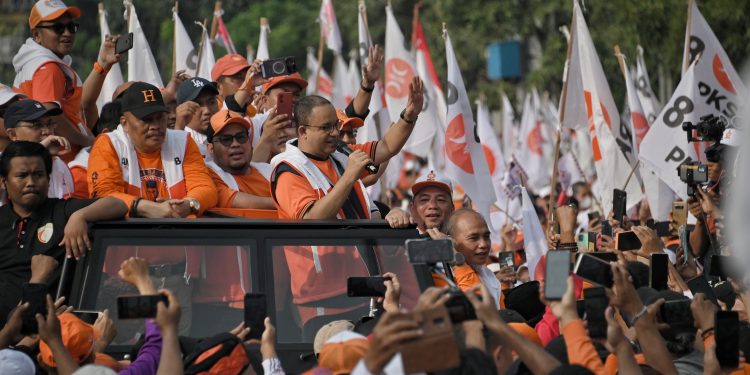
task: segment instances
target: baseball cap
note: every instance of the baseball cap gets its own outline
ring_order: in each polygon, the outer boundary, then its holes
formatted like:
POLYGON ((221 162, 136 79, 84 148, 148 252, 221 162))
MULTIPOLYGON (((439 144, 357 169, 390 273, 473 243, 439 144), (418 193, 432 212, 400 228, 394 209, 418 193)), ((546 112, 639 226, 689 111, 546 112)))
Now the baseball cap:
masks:
POLYGON ((417 196, 418 192, 427 187, 432 186, 444 190, 449 194, 452 195, 452 184, 450 180, 441 176, 439 176, 433 171, 435 170, 430 170, 430 172, 419 177, 416 181, 412 186, 411 189, 413 196, 417 196))
POLYGON ((33 121, 45 116, 55 116, 63 113, 60 108, 54 108, 46 109, 40 102, 30 99, 28 100, 21 100, 11 104, 6 110, 4 116, 4 125, 6 129, 11 128, 15 128, 20 121, 33 121))
POLYGON ((242 70, 250 67, 250 65, 246 59, 246 58, 238 54, 228 54, 217 60, 211 72, 211 80, 216 81, 222 76, 230 76, 236 74, 242 70))
POLYGON ((2 349, 0 352, 0 373, 10 375, 34 375, 36 372, 36 367, 32 359, 26 354, 18 350, 10 349, 2 349))
POLYGON ((309 83, 297 72, 293 73, 294 74, 273 77, 266 83, 262 85, 262 92, 264 95, 267 91, 276 86, 283 83, 292 83, 298 85, 301 89, 305 89, 309 83))
POLYGON ((363 126, 364 122, 361 118, 355 117, 348 117, 344 111, 340 109, 336 109, 337 117, 341 122, 340 128, 343 129, 347 126, 351 128, 358 128, 363 126))
POLYGON ((191 101, 197 98, 203 90, 208 90, 215 95, 220 94, 213 83, 203 78, 197 77, 193 77, 181 83, 176 94, 176 100, 178 105, 188 101, 191 101))
POLYGON ((67 7, 63 1, 57 0, 40 0, 32 7, 29 18, 29 25, 31 29, 35 28, 40 22, 54 20, 66 13, 68 13, 74 18, 78 18, 82 15, 80 9, 76 7, 67 7))
POLYGON ((328 339, 319 354, 318 363, 321 367, 329 368, 333 374, 349 374, 369 350, 370 344, 366 337, 357 333, 349 331, 342 331, 328 339))
MULTIPOLYGON (((95 338, 95 331, 92 325, 86 323, 72 313, 68 312, 58 316, 60 323, 62 339, 64 345, 76 363, 80 363, 91 355, 95 338)), ((43 340, 39 342, 39 361, 50 367, 56 367, 56 365, 52 351, 43 340)))
POLYGON ((129 112, 139 119, 142 119, 151 114, 159 112, 167 112, 160 90, 156 86, 143 82, 135 82, 123 91, 119 99, 121 106, 121 113, 129 112))
POLYGON ((1 84, 0 85, 0 106, 1 106, 13 99, 20 96, 25 98, 25 95, 21 93, 15 91, 11 88, 5 85, 1 84))
POLYGON ((351 321, 345 320, 337 320, 329 323, 320 328, 316 334, 314 340, 314 353, 319 354, 322 348, 327 341, 332 337, 341 332, 346 331, 353 331, 355 325, 351 321))
MULTIPOLYGON (((231 111, 225 110, 221 110, 211 116, 210 121, 211 127, 214 135, 218 134, 224 127, 230 124, 235 123, 241 125, 247 129, 251 129, 253 128, 252 124, 248 121, 239 113, 231 111)), ((253 132, 249 132, 252 138, 253 132)))

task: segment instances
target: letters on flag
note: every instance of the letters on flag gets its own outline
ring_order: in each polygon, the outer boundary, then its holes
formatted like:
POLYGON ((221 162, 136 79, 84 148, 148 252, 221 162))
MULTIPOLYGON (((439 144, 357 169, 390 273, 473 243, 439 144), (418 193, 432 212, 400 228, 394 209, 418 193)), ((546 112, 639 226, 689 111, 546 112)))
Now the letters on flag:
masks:
POLYGON ((645 63, 643 55, 643 48, 639 45, 637 48, 637 53, 635 83, 637 90, 637 95, 643 109, 643 113, 647 120, 649 125, 652 125, 662 108, 662 106, 652 89, 645 63))

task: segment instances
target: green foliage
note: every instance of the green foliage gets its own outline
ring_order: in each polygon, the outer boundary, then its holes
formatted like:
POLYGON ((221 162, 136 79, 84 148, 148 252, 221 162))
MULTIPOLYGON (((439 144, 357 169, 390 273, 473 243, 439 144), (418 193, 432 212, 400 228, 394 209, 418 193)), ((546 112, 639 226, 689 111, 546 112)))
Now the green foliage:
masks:
MULTIPOLYGON (((567 44, 558 27, 570 24, 573 2, 569 0, 427 0, 421 7, 420 16, 438 75, 444 83, 446 72, 444 42, 442 38, 442 22, 446 23, 472 100, 480 96, 486 97, 491 108, 499 108, 499 93, 502 89, 518 102, 517 93, 534 86, 556 98, 559 94, 567 44), (527 69, 522 79, 514 82, 488 80, 486 69, 486 47, 489 42, 519 38, 527 48, 524 64, 527 69), (537 40, 539 48, 533 64, 529 52, 537 40)), ((684 40, 687 0, 588 0, 583 3, 584 14, 615 99, 620 104, 624 95, 624 85, 612 47, 618 43, 632 65, 638 43, 644 47, 646 61, 653 81, 657 80, 657 66, 664 70, 664 80, 674 86, 679 80, 684 40)), ((306 46, 317 48, 319 32, 317 20, 321 0, 223 0, 224 19, 239 53, 245 54, 245 46, 257 47, 260 16, 268 17, 270 25, 269 46, 272 57, 295 55, 300 68, 304 68, 306 46)), ((743 0, 701 0, 698 6, 738 69, 750 54, 750 2, 743 0)), ((173 25, 171 18, 172 1, 134 0, 138 15, 162 73, 162 78, 167 81, 172 72, 173 25)), ((88 73, 99 49, 99 28, 97 18, 97 0, 68 0, 68 4, 79 6, 84 12, 74 52, 75 67, 83 78, 88 73)), ((344 53, 357 47, 357 0, 333 0, 344 43, 344 53)), ((214 0, 186 0, 180 3, 180 16, 197 48, 201 29, 193 23, 208 18, 210 26, 214 0)), ((385 24, 385 0, 367 0, 368 18, 373 41, 384 44, 385 24)), ((394 12, 406 38, 410 40, 413 2, 393 0, 394 12)), ((124 32, 126 28, 121 0, 104 0, 112 32, 124 32)), ((19 16, 19 12, 1 16, 0 33, 7 35, 21 28, 28 34, 26 16, 19 16)), ((4 82, 13 82, 13 67, 4 63, 0 68, 0 79, 4 82)), ((332 54, 326 49, 323 64, 330 70, 332 54)), ((218 58, 226 52, 220 47, 214 46, 218 58)))

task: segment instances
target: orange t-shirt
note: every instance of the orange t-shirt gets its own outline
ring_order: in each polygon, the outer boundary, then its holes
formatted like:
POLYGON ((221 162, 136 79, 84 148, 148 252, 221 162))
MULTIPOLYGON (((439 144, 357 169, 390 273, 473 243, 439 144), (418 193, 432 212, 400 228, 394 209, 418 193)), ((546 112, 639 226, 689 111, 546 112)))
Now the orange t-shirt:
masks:
POLYGON ((87 179, 87 172, 85 168, 78 166, 70 168, 71 173, 73 177, 74 185, 74 191, 72 195, 73 198, 81 199, 85 199, 89 198, 89 195, 87 179))
MULTIPOLYGON (((474 269, 468 264, 453 266, 452 269, 456 285, 464 292, 477 285, 481 285, 482 281, 480 277, 474 269)), ((501 291, 497 297, 500 301, 498 305, 502 308, 504 308, 504 296, 501 291)), ((437 276, 433 275, 433 280, 435 280, 437 276)), ((442 284, 445 284, 444 280, 442 284)))
POLYGON ((218 202, 217 207, 224 208, 231 208, 234 198, 239 191, 257 196, 266 197, 271 197, 270 184, 268 180, 255 168, 251 166, 246 175, 232 175, 237 183, 239 190, 235 190, 228 186, 216 172, 208 168, 209 173, 215 184, 218 192, 218 202))
MULTIPOLYGON (((42 103, 55 103, 59 104, 65 117, 75 126, 84 125, 84 118, 81 110, 82 90, 82 86, 78 86, 65 75, 59 63, 53 62, 49 62, 40 66, 34 74, 32 80, 21 83, 17 91, 24 94, 30 98, 38 101, 42 103)), ((71 161, 80 150, 80 146, 72 145, 72 150, 64 155, 60 155, 60 158, 67 163, 71 161)))
MULTIPOLYGON (((97 138, 91 150, 87 177, 89 190, 92 197, 114 196, 124 201, 129 207, 134 199, 139 197, 129 192, 128 185, 123 176, 120 165, 120 160, 108 136, 97 138)), ((215 207, 217 200, 216 188, 208 173, 202 157, 194 141, 188 136, 184 160, 182 164, 186 191, 186 196, 196 199, 200 202, 201 211, 215 207)), ((136 151, 140 168, 141 184, 140 197, 151 200, 162 198, 170 198, 170 193, 165 179, 160 151, 148 154, 136 151), (157 189, 147 189, 146 182, 151 179, 157 181, 157 189)), ((181 196, 172 198, 185 198, 181 196)))
MULTIPOLYGON (((302 219, 304 215, 314 202, 322 198, 319 194, 312 186, 305 176, 298 175, 294 173, 283 173, 278 176, 275 188, 275 197, 274 202, 278 210, 280 219, 302 219)), ((330 158, 321 161, 310 158, 314 165, 319 168, 330 181, 334 184, 339 180, 339 175, 334 164, 330 158)), ((363 144, 358 144, 350 146, 354 150, 359 150, 366 153, 370 158, 374 158, 376 150, 377 142, 370 142, 363 144)))

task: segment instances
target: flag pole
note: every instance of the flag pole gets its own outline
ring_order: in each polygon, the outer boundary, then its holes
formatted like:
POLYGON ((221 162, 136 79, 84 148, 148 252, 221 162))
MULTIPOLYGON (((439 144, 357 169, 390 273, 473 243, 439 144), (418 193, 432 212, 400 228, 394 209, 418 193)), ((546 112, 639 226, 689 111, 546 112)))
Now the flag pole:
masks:
POLYGON ((682 73, 686 72, 692 61, 690 61, 690 38, 691 34, 692 4, 692 0, 688 0, 687 3, 688 3, 687 20, 685 40, 684 47, 683 66, 682 73))
MULTIPOLYGON (((203 37, 201 35, 201 40, 199 44, 199 48, 198 59, 196 67, 196 77, 200 71, 200 69, 203 57, 203 47, 205 42, 203 37)), ((207 19, 205 17, 202 25, 204 31, 206 28, 207 23, 207 19)), ((203 35, 203 32, 200 34, 203 35)))
POLYGON ((212 40, 215 38, 217 32, 218 22, 218 18, 222 13, 222 3, 221 1, 217 1, 215 5, 212 21, 211 26, 210 33, 209 35, 212 40))
POLYGON ((318 62, 316 71, 315 82, 316 82, 315 89, 315 94, 320 94, 320 78, 321 72, 323 68, 323 60, 324 44, 325 40, 323 31, 322 20, 319 19, 320 27, 319 43, 317 53, 317 58, 318 62))
MULTIPOLYGON (((176 52, 177 36, 176 27, 173 27, 174 30, 173 35, 173 44, 172 59, 173 57, 172 66, 172 70, 173 76, 176 72, 176 52)), ((179 15, 178 10, 179 12, 179 2, 180 1, 176 0, 174 4, 173 11, 173 25, 176 26, 176 21, 175 17, 179 15)))
POLYGON ((638 166, 640 162, 640 160, 638 160, 633 167, 632 167, 630 172, 622 189, 622 190, 626 190, 626 188, 629 183, 629 182, 638 166))

